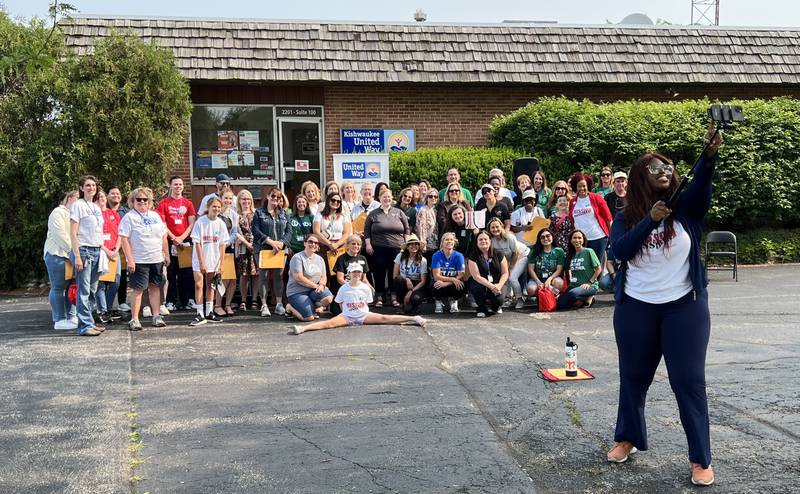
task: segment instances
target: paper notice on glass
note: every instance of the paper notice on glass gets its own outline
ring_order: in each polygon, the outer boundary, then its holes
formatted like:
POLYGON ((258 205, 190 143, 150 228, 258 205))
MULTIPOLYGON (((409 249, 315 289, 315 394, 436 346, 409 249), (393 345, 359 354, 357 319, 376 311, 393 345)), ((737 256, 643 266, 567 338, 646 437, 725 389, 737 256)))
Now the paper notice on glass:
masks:
POLYGON ((228 152, 224 151, 215 151, 211 153, 211 168, 216 169, 228 169, 228 152))
POLYGON ((231 150, 238 149, 238 133, 235 131, 217 131, 218 150, 231 150))
POLYGON ((194 164, 195 168, 212 168, 212 153, 208 151, 198 151, 196 155, 194 164))
POLYGON ((232 151, 228 153, 229 166, 246 167, 255 167, 255 159, 253 151, 232 151))
POLYGON ((486 210, 481 210, 479 211, 468 211, 466 215, 466 224, 467 228, 473 229, 477 228, 482 230, 486 224, 486 210))
POLYGON ((257 131, 239 131, 239 150, 256 150, 260 147, 259 132, 257 131))
POLYGON ((530 245, 534 245, 536 242, 538 234, 541 230, 548 228, 550 224, 550 220, 542 217, 538 216, 534 217, 530 225, 532 229, 525 232, 523 235, 522 239, 530 245))
POLYGON ((307 160, 295 160, 294 163, 295 171, 300 172, 308 172, 309 170, 309 161, 307 160))

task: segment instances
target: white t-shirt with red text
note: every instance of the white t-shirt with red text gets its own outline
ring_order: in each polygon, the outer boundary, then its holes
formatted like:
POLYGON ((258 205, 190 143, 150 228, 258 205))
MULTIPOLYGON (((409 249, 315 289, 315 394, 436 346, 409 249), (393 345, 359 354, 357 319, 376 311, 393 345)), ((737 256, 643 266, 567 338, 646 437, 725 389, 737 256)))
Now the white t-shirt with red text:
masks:
MULTIPOLYGON (((230 236, 225 223, 218 217, 211 221, 208 216, 203 216, 196 221, 192 230, 191 237, 195 246, 201 243, 203 251, 203 256, 207 272, 215 272, 219 267, 220 259, 220 246, 228 244, 230 236)), ((192 257, 192 265, 193 271, 200 271, 200 265, 197 253, 197 248, 194 247, 192 257)))
MULTIPOLYGON (((599 223, 589 197, 582 198, 578 197, 572 213, 574 218, 575 228, 581 230, 586 234, 587 240, 596 240, 605 237, 606 235, 599 223)), ((599 257, 603 253, 597 253, 599 257)))
POLYGON ((689 257, 691 249, 691 239, 679 221, 674 221, 674 234, 669 243, 669 248, 665 248, 665 236, 663 220, 656 228, 652 230, 639 253, 628 262, 625 284, 625 294, 638 300, 649 303, 658 304, 670 302, 678 299, 689 293, 693 288, 692 282, 689 276, 689 257))
POLYGON ((335 299, 335 302, 340 304, 342 314, 347 320, 349 324, 362 324, 369 313, 368 304, 372 302, 373 298, 371 287, 364 283, 360 283, 354 287, 348 283, 340 287, 335 299))

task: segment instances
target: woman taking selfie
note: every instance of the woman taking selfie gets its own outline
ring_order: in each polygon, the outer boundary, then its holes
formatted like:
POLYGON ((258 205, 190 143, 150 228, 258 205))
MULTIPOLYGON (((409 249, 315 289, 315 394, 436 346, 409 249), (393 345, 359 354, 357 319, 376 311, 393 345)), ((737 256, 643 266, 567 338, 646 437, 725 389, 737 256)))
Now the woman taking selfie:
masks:
POLYGON ((618 413, 613 448, 608 452, 607 461, 621 463, 638 450, 648 450, 644 410, 647 391, 663 355, 672 389, 676 397, 683 427, 687 438, 691 480, 694 485, 710 485, 714 480, 711 458, 709 419, 705 379, 705 358, 710 335, 710 319, 705 271, 701 262, 700 243, 703 219, 711 205, 712 179, 718 149, 722 142, 721 134, 714 135, 712 126, 706 135, 707 150, 700 160, 692 181, 670 209, 666 203, 678 186, 679 180, 671 161, 658 153, 645 153, 633 164, 628 177, 627 206, 614 223, 611 234, 613 251, 620 266, 616 279, 614 325, 619 357, 620 383, 618 413))

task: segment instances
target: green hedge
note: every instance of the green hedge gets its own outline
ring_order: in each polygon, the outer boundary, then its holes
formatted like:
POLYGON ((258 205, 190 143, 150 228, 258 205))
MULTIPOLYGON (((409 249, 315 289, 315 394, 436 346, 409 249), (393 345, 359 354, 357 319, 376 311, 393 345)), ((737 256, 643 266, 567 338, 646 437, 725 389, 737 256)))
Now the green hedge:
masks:
POLYGON ((741 233, 736 233, 739 251, 739 262, 743 264, 794 263, 800 262, 800 229, 775 230, 771 229, 762 229, 741 233))
POLYGON ((412 183, 416 183, 425 178, 437 189, 445 186, 447 170, 452 167, 458 168, 460 172, 462 185, 471 191, 475 190, 486 182, 489 171, 496 167, 504 170, 507 178, 512 177, 513 161, 522 155, 510 148, 444 147, 442 148, 425 148, 414 151, 390 153, 390 181, 392 189, 396 193, 402 188, 412 183))
MULTIPOLYGON (((656 150, 672 158, 684 173, 700 152, 706 123, 706 111, 711 101, 697 100, 664 103, 633 101, 598 104, 561 98, 542 98, 508 115, 497 117, 490 123, 490 145, 516 149, 520 155, 538 156, 550 180, 562 178, 579 169, 593 172, 606 163, 617 169, 627 170, 638 156, 647 151, 656 150)), ((729 101, 743 107, 746 121, 725 132, 725 146, 721 149, 712 208, 708 217, 710 226, 741 230, 752 227, 800 225, 800 196, 793 189, 800 179, 800 101, 788 97, 768 100, 729 101)))

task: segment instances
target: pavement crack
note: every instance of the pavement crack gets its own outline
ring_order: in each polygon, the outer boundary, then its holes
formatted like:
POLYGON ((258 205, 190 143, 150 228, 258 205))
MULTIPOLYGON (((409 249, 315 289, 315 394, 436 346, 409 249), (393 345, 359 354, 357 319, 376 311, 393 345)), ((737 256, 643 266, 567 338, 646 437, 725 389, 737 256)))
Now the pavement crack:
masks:
POLYGON ((453 370, 448 361, 446 354, 427 327, 419 328, 430 342, 431 345, 438 355, 440 360, 436 367, 446 374, 452 377, 465 392, 467 397, 472 405, 478 410, 483 418, 489 425, 496 438, 505 448, 509 455, 522 473, 533 483, 533 479, 528 473, 524 467, 525 463, 525 457, 521 452, 517 450, 512 442, 509 438, 509 432, 503 428, 497 419, 488 409, 488 408, 470 387, 459 373, 453 370))
MULTIPOLYGON (((285 423, 283 418, 273 409, 275 413, 275 418, 278 424, 291 435, 297 439, 311 446, 323 454, 331 458, 343 461, 357 467, 367 473, 370 477, 373 484, 388 491, 397 493, 398 491, 380 482, 378 478, 370 468, 358 462, 336 454, 324 448, 313 441, 297 433, 293 427, 285 423)), ((303 431, 307 433, 308 431, 303 431)))

